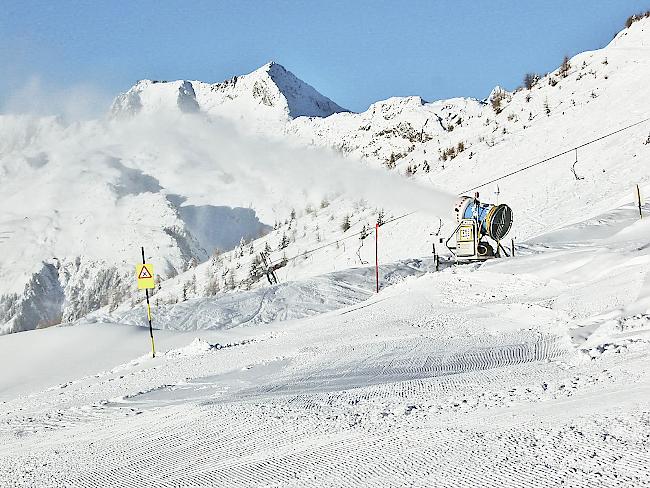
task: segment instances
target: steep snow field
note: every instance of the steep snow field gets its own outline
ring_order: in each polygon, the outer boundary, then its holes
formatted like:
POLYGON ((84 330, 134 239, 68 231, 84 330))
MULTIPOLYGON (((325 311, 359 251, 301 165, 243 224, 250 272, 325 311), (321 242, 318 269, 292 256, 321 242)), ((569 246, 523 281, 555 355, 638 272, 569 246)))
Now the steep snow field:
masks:
POLYGON ((484 102, 465 98, 427 103, 418 97, 390 98, 358 114, 348 112, 274 62, 223 83, 141 81, 116 99, 107 120, 71 123, 55 118, 0 116, 0 193, 4 206, 0 228, 0 334, 0 344, 0 486, 650 486, 650 205, 640 220, 633 190, 650 193, 650 123, 643 123, 490 185, 487 181, 650 117, 650 18, 626 28, 604 49, 575 55, 567 69, 541 76, 533 87, 509 93, 497 87, 484 102), (515 214, 516 257, 469 265, 454 265, 439 243, 455 228, 452 213, 455 195, 479 187, 483 200, 509 203, 515 214), (158 276, 151 300, 158 355, 151 359, 144 303, 131 275, 143 244, 158 276), (258 265, 261 251, 277 266, 278 284, 270 285, 258 265), (375 224, 389 221, 379 228, 380 293, 374 293, 375 224), (431 255, 432 242, 444 257, 437 272, 431 255))

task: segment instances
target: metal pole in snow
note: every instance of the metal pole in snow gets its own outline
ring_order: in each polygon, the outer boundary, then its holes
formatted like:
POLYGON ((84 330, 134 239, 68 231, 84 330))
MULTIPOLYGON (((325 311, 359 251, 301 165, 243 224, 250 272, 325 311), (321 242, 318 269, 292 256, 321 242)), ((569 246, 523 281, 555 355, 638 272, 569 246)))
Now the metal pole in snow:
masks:
MULTIPOLYGON (((148 289, 145 289, 146 296, 147 312, 148 321, 151 340, 152 352, 152 357, 155 358, 155 348, 151 314, 148 289)), ((141 248, 142 254, 142 263, 146 265, 144 247, 141 248)))
POLYGON ((636 187, 637 197, 638 207, 641 220, 643 218, 642 211, 641 197, 639 185, 637 183, 636 187))
POLYGON ((379 281, 378 260, 378 233, 379 225, 377 222, 375 230, 376 244, 375 248, 376 260, 376 292, 379 293, 379 281))

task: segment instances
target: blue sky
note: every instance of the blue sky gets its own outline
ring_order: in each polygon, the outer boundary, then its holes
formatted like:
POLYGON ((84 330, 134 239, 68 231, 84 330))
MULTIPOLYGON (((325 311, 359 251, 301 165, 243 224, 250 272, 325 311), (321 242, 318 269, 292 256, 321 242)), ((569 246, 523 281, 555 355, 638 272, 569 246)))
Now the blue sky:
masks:
POLYGON ((142 78, 220 80, 250 71, 273 59, 343 106, 357 111, 366 109, 370 103, 393 96, 419 95, 428 100, 458 96, 486 97, 496 83, 511 89, 520 84, 525 71, 546 72, 558 66, 563 55, 602 47, 620 30, 629 14, 650 9, 650 0, 440 1, 324 1, 320 2, 262 1, 96 1, 0 1, 0 104, 27 80, 37 76, 42 86, 58 90, 84 85, 110 97, 142 78))

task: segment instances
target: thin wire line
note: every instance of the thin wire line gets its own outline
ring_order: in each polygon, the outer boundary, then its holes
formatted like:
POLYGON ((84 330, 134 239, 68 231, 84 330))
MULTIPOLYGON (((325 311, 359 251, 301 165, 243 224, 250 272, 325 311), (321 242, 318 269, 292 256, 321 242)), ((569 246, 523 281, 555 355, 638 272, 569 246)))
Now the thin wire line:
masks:
MULTIPOLYGON (((641 120, 617 130, 601 136, 589 141, 529 165, 511 172, 469 189, 463 191, 458 194, 460 196, 487 185, 501 180, 552 160, 609 137, 644 123, 650 121, 650 116, 648 118, 641 120)), ((368 230, 363 230, 346 236, 342 238, 303 252, 296 255, 290 258, 286 258, 287 261, 296 259, 310 254, 317 251, 331 246, 359 235, 368 230)), ((418 211, 413 211, 385 221, 381 226, 396 221, 416 213, 418 211)), ((283 258, 270 261, 270 264, 276 264, 286 260, 283 258)))
POLYGON ((511 172, 479 185, 461 192, 461 194, 467 193, 500 180, 511 176, 518 173, 547 162, 576 150, 582 148, 599 141, 629 129, 646 122, 650 121, 650 117, 604 135, 592 140, 547 158, 511 172))

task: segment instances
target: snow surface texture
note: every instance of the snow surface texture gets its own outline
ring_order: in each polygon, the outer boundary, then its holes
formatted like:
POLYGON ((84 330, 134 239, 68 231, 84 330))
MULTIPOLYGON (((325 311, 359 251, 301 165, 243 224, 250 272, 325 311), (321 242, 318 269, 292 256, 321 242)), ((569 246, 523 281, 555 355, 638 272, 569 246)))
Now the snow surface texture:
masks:
MULTIPOLYGON (((640 20, 618 35, 605 49, 575 56, 565 76, 554 71, 529 90, 491 92, 501 105, 465 99, 427 103, 416 97, 380 101, 363 114, 335 113, 326 117, 295 117, 280 98, 240 97, 252 112, 249 137, 225 121, 242 109, 227 101, 208 107, 197 82, 145 83, 137 98, 118 97, 112 120, 68 124, 56 119, 0 117, 0 190, 9 216, 0 231, 2 306, 7 332, 64 321, 70 324, 0 337, 0 486, 650 486, 650 280, 650 218, 639 219, 632 189, 650 190, 650 127, 642 125, 580 150, 573 174, 574 154, 516 175, 480 192, 486 199, 509 203, 515 211, 516 258, 457 267, 446 261, 435 273, 430 245, 453 230, 450 195, 648 116, 650 20, 640 20), (143 227, 154 265, 164 278, 152 297, 158 356, 151 359, 141 293, 133 291, 132 275, 143 227), (374 223, 411 210, 420 211, 379 228, 381 293, 373 293, 374 223), (255 260, 267 248, 281 283, 269 287, 255 260), (212 224, 224 214, 243 227, 223 233, 212 224), (260 238, 237 244, 237 233, 258 231, 265 221, 260 238), (27 202, 20 190, 32 181, 39 197, 27 202), (225 253, 208 249, 227 240, 233 248, 225 253)), ((266 79, 267 67, 250 75, 266 79)))
MULTIPOLYGON (((0 353, 12 361, 15 372, 1 376, 0 483, 12 486, 443 486, 646 486, 650 481, 648 461, 650 325, 650 290, 645 283, 650 256, 647 245, 650 220, 639 221, 632 205, 550 235, 521 248, 522 256, 480 266, 453 267, 404 279, 363 301, 308 318, 225 329, 185 332, 157 331, 159 354, 155 360, 146 355, 147 328, 91 322, 6 336, 0 340, 0 353)), ((325 278, 304 283, 328 303, 340 301, 341 291, 325 278)), ((217 300, 188 308, 188 318, 197 311, 207 318, 224 314, 223 302, 217 300)), ((175 314, 154 316, 164 327, 187 328, 175 314)), ((294 314, 312 315, 312 303, 294 299, 290 305, 294 314)), ((364 268, 348 271, 348 280, 363 282, 364 268)), ((241 310, 226 309, 239 318, 241 310)))

